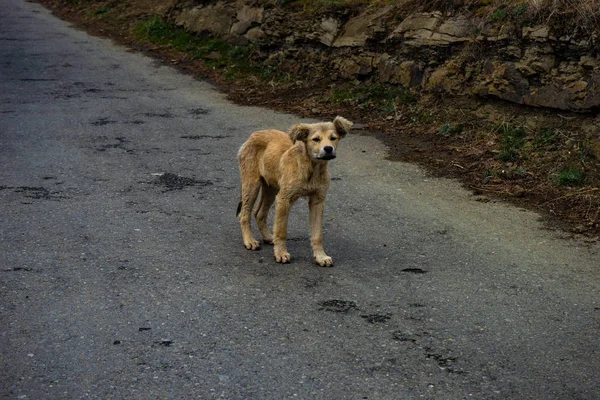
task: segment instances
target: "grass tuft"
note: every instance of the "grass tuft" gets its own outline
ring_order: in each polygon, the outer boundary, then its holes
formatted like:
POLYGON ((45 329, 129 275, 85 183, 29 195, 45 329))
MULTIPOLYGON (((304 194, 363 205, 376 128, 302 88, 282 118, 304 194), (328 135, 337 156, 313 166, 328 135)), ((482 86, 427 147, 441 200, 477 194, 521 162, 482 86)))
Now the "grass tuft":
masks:
POLYGON ((521 156, 520 151, 526 142, 524 129, 515 127, 509 124, 503 124, 497 129, 501 132, 500 145, 500 149, 499 160, 507 162, 513 162, 518 160, 521 156))
POLYGON ((451 126, 453 125, 447 123, 443 125, 442 125, 439 130, 438 129, 437 135, 442 136, 452 136, 450 135, 461 133, 463 130, 463 125, 461 124, 455 125, 457 126, 451 126))
POLYGON ((412 104, 416 102, 416 97, 407 89, 401 86, 382 84, 364 84, 359 86, 351 87, 346 86, 334 89, 328 98, 328 102, 338 104, 345 104, 355 106, 361 109, 370 110, 377 110, 386 113, 390 113, 395 111, 399 104, 412 104))
POLYGON ((558 175, 558 184, 561 186, 579 186, 583 185, 585 178, 585 171, 580 169, 568 169, 561 171, 558 175))
POLYGON ((288 79, 287 75, 281 74, 277 67, 253 63, 251 57, 253 50, 253 46, 235 46, 222 39, 206 35, 197 35, 189 32, 182 28, 168 23, 157 16, 136 26, 134 31, 138 38, 148 41, 156 45, 170 48, 186 54, 190 58, 196 60, 202 60, 206 66, 224 71, 226 78, 235 79, 253 76, 265 81, 274 80, 283 80, 288 79))

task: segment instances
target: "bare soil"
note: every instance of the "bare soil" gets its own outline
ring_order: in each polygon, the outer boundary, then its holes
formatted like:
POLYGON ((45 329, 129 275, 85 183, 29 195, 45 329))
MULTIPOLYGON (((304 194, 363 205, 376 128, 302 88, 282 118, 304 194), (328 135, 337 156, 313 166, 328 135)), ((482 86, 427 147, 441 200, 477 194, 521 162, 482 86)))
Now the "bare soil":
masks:
POLYGON ((136 24, 148 20, 156 11, 156 2, 149 0, 129 0, 123 11, 99 15, 92 10, 101 10, 103 6, 120 7, 114 2, 100 1, 83 3, 61 0, 38 0, 56 15, 97 36, 108 37, 119 43, 144 52, 199 78, 210 81, 226 93, 232 101, 241 104, 266 107, 302 116, 326 120, 336 115, 342 115, 355 122, 356 131, 362 134, 374 135, 383 140, 389 149, 389 159, 420 164, 437 176, 456 178, 475 193, 477 202, 508 201, 522 207, 535 210, 542 215, 549 229, 559 229, 595 242, 600 238, 600 189, 598 185, 600 146, 596 150, 587 140, 591 134, 583 132, 598 126, 598 118, 594 115, 573 114, 533 108, 479 98, 447 98, 443 94, 420 96, 417 104, 401 106, 392 113, 327 101, 327 93, 339 83, 323 80, 305 79, 292 82, 265 82, 258 79, 229 80, 223 73, 166 46, 161 47, 145 42, 134 35, 133 30, 136 24), (534 134, 548 127, 561 136, 559 140, 539 144, 527 152, 527 158, 513 161, 501 161, 499 157, 501 141, 498 127, 512 125, 523 126, 528 143, 537 143, 534 134), (571 159, 585 157, 587 173, 593 176, 582 186, 559 185, 550 177, 556 174, 556 165, 567 165, 571 159), (442 125, 463 126, 459 132, 442 133, 442 125))

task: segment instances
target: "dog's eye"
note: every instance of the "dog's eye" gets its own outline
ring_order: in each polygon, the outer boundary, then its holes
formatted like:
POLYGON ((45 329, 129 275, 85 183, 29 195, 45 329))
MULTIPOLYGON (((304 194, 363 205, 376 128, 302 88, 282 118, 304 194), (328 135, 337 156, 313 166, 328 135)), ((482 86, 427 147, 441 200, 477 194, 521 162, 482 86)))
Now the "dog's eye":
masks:
POLYGON ((337 137, 332 137, 334 136, 330 137, 330 140, 333 141, 337 140, 337 137))
POLYGON ((322 140, 318 137, 316 137, 312 139, 313 141, 318 143, 319 142, 322 140))

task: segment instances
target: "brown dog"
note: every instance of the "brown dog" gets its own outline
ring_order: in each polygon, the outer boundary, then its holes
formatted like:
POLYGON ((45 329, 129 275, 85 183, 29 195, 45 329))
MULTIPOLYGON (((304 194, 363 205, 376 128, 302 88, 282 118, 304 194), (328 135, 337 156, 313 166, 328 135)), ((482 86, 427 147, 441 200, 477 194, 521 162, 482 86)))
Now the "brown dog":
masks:
POLYGON ((254 212, 259 230, 265 243, 273 243, 275 260, 280 263, 289 263, 291 257, 286 247, 288 217, 291 206, 299 197, 308 197, 311 241, 315 261, 321 266, 333 266, 333 260, 325 253, 322 243, 322 221, 326 196, 330 180, 330 176, 327 167, 328 161, 335 158, 339 142, 350 130, 352 123, 344 118, 337 116, 332 123, 298 124, 293 126, 288 134, 277 130, 266 130, 253 133, 241 147, 238 154, 241 176, 241 199, 238 210, 244 245, 249 250, 259 249, 259 242, 254 239, 251 230, 251 212, 260 191, 260 198, 254 212), (276 203, 273 236, 267 226, 267 216, 274 201, 276 203))

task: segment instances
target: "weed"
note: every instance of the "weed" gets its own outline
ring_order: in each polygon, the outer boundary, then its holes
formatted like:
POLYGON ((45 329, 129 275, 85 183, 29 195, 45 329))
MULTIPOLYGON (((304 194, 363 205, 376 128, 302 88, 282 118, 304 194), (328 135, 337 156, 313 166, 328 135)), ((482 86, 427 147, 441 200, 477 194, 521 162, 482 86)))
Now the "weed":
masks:
POLYGON ((500 22, 506 19, 508 15, 505 9, 503 8, 499 8, 493 13, 490 19, 492 23, 496 22, 500 22))
POLYGON ((451 125, 446 123, 438 130, 437 134, 440 136, 449 136, 453 134, 457 134, 462 132, 463 130, 463 125, 461 124, 454 126, 451 125))
POLYGON ((518 16, 522 15, 526 11, 528 7, 528 3, 525 2, 521 4, 516 6, 512 9, 512 14, 516 16, 518 16))
POLYGON ((488 178, 493 178, 499 175, 499 171, 494 169, 488 169, 484 171, 483 177, 484 179, 488 178))
POLYGON ((540 147, 550 146, 555 144, 557 140, 556 135, 557 135, 556 130, 550 129, 544 129, 533 141, 533 147, 539 148, 540 147))
POLYGON ((499 129, 502 135, 500 141, 500 150, 499 159, 502 161, 517 161, 520 157, 520 150, 526 142, 524 129, 520 128, 516 128, 508 124, 502 124, 499 129))
POLYGON ((419 126, 420 125, 427 125, 432 124, 436 121, 436 117, 433 111, 419 107, 419 108, 412 113, 411 118, 411 122, 415 125, 419 126))
POLYGON ((99 9, 94 13, 97 16, 101 16, 105 14, 111 10, 111 7, 107 6, 99 9))
POLYGON ((184 53, 192 59, 203 61, 207 67, 224 70, 225 76, 230 79, 236 79, 252 75, 264 80, 281 80, 290 79, 288 75, 281 74, 277 67, 254 64, 250 60, 253 50, 253 46, 234 46, 222 39, 205 35, 196 35, 166 22, 159 17, 155 17, 135 27, 135 33, 138 37, 160 46, 165 46, 184 53))
POLYGON ((585 171, 580 169, 568 169, 561 171, 558 175, 557 181, 560 186, 580 186, 583 184, 585 177, 585 171))
POLYGON ((380 84, 374 84, 370 85, 362 85, 350 88, 344 87, 334 89, 327 100, 332 103, 342 103, 356 106, 361 109, 373 109, 388 113, 392 112, 396 109, 398 104, 408 104, 416 102, 415 96, 406 89, 401 86, 397 86, 380 84))

